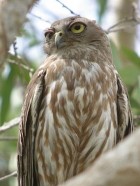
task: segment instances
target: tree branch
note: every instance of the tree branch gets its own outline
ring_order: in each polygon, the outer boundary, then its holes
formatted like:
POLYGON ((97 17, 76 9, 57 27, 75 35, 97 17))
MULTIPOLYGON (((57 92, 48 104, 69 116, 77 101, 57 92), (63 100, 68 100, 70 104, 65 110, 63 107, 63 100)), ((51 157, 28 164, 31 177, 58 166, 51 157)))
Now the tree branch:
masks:
POLYGON ((136 131, 117 146, 117 147, 106 153, 101 156, 98 159, 90 168, 83 172, 79 175, 71 179, 65 183, 58 186, 111 186, 140 186, 140 128, 136 131))
POLYGON ((24 22, 25 22, 25 18, 27 13, 35 2, 37 2, 37 0, 26 0, 22 1, 16 0, 0 0, 0 67, 1 67, 6 57, 10 46, 14 40, 16 35, 18 35, 21 27, 24 22))
POLYGON ((7 175, 0 178, 0 182, 15 176, 17 176, 17 171, 15 171, 7 175))
POLYGON ((44 19, 41 17, 35 14, 34 15, 31 11, 30 15, 44 22, 50 23, 50 24, 52 23, 48 20, 44 19))
POLYGON ((12 137, 6 136, 7 137, 3 136, 5 137, 0 137, 0 141, 17 141, 18 138, 17 137, 13 137, 12 135, 12 137))
POLYGON ((108 34, 112 32, 117 32, 122 30, 126 30, 132 28, 137 25, 140 24, 140 15, 138 13, 137 6, 134 2, 132 5, 132 16, 130 17, 125 18, 112 26, 108 28, 105 32, 108 34))
POLYGON ((15 64, 19 66, 28 71, 29 71, 30 74, 33 75, 34 69, 33 69, 30 67, 24 64, 23 63, 22 57, 21 59, 20 56, 17 56, 16 60, 14 59, 8 58, 7 61, 12 64, 15 64), (16 61, 17 59, 17 63, 16 61))
MULTIPOLYGON (((74 186, 72 185, 81 186, 112 186, 133 186, 131 185, 139 186, 140 184, 140 132, 140 128, 136 131, 130 136, 117 145, 117 147, 104 154, 102 154, 92 166, 77 176, 58 186, 74 186)), ((0 181, 2 181, 16 175, 16 171, 12 173, 1 178, 0 177, 0 181)))
POLYGON ((56 0, 58 2, 65 8, 72 14, 76 16, 78 16, 78 14, 77 14, 68 7, 61 2, 62 1, 56 0))
POLYGON ((12 128, 13 127, 17 126, 20 121, 20 117, 16 117, 18 118, 15 118, 6 123, 3 124, 0 128, 0 134, 12 128))

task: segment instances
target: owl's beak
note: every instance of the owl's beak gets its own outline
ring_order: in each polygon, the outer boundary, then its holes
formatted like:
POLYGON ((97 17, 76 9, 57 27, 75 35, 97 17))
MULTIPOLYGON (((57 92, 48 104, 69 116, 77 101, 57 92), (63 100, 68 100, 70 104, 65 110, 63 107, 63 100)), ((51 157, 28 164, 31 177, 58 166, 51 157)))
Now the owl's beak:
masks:
POLYGON ((64 42, 64 37, 63 39, 64 33, 63 31, 58 31, 60 32, 55 33, 55 45, 57 48, 57 49, 61 47, 63 42, 64 42))

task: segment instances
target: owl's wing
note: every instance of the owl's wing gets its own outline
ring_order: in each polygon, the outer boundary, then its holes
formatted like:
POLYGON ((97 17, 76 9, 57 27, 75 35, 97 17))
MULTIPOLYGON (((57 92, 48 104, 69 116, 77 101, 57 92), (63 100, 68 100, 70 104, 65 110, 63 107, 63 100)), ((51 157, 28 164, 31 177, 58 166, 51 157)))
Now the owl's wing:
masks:
POLYGON ((117 75, 117 84, 118 88, 117 97, 117 111, 118 123, 117 140, 118 141, 119 141, 125 137, 126 136, 133 131, 133 122, 131 110, 130 105, 128 99, 127 91, 126 90, 119 77, 117 75))
POLYGON ((34 130, 37 124, 36 121, 37 121, 38 113, 40 106, 42 96, 44 88, 45 80, 44 81, 45 73, 46 73, 43 69, 39 69, 34 75, 31 82, 29 84, 26 91, 25 98, 22 110, 21 117, 19 132, 18 147, 18 158, 17 156, 18 162, 17 161, 18 167, 18 185, 21 186, 36 186, 37 184, 37 180, 35 180, 34 171, 33 157, 34 149, 34 140, 35 132, 34 130))

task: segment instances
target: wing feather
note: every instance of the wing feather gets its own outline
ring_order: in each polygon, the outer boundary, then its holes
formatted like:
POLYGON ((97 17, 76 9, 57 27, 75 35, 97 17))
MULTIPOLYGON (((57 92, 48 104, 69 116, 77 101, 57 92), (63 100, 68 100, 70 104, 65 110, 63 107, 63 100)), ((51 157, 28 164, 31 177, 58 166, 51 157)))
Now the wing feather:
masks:
POLYGON ((126 89, 122 83, 122 82, 118 76, 117 79, 117 84, 118 88, 117 97, 117 110, 118 122, 117 141, 120 141, 121 140, 126 136, 131 133, 132 133, 133 129, 133 122, 131 110, 126 89))
POLYGON ((35 134, 34 128, 35 129, 37 124, 36 122, 38 117, 38 113, 44 88, 45 80, 45 73, 46 73, 43 69, 39 69, 34 75, 31 82, 29 84, 26 92, 23 106, 21 114, 21 119, 20 124, 18 146, 18 163, 17 161, 18 167, 18 185, 21 186, 35 186, 37 183, 35 179, 33 168, 34 166, 33 157, 32 157, 34 149, 34 144, 33 146, 35 134))

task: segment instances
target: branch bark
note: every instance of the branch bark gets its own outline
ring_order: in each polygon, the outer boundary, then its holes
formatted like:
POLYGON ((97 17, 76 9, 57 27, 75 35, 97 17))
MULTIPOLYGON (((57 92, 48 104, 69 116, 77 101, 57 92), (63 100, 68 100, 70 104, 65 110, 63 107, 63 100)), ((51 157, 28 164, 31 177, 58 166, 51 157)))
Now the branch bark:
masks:
MULTIPOLYGON (((132 10, 132 15, 130 15, 127 17, 126 17, 119 21, 115 24, 108 28, 105 32, 108 34, 113 32, 117 32, 121 34, 124 34, 123 32, 118 32, 121 31, 126 31, 132 29, 130 28, 135 28, 139 23, 140 25, 140 16, 138 11, 138 7, 136 6, 139 6, 135 3, 134 2, 131 6, 133 7, 131 7, 133 11, 132 10)), ((131 35, 132 37, 132 32, 131 35)), ((124 43, 126 43, 125 41, 124 43)), ((126 35, 126 32, 125 34, 126 35)))
POLYGON ((22 1, 16 0, 0 0, 0 68, 4 62, 5 59, 10 46, 14 40, 17 35, 19 34, 21 26, 25 22, 25 18, 27 13, 31 8, 34 3, 38 1, 36 0, 26 0, 22 1))
POLYGON ((140 129, 138 129, 134 134, 130 136, 118 145, 117 147, 103 155, 88 169, 84 172, 74 178, 73 178, 65 183, 58 186, 111 186, 130 186, 134 185, 135 186, 139 186, 140 184, 140 129))
POLYGON ((17 126, 20 121, 20 117, 16 117, 18 118, 15 118, 6 123, 3 124, 0 128, 0 134, 12 128, 13 127, 17 126))
POLYGON ((5 176, 0 178, 0 182, 4 181, 12 177, 16 177, 17 175, 17 171, 15 171, 5 176))

